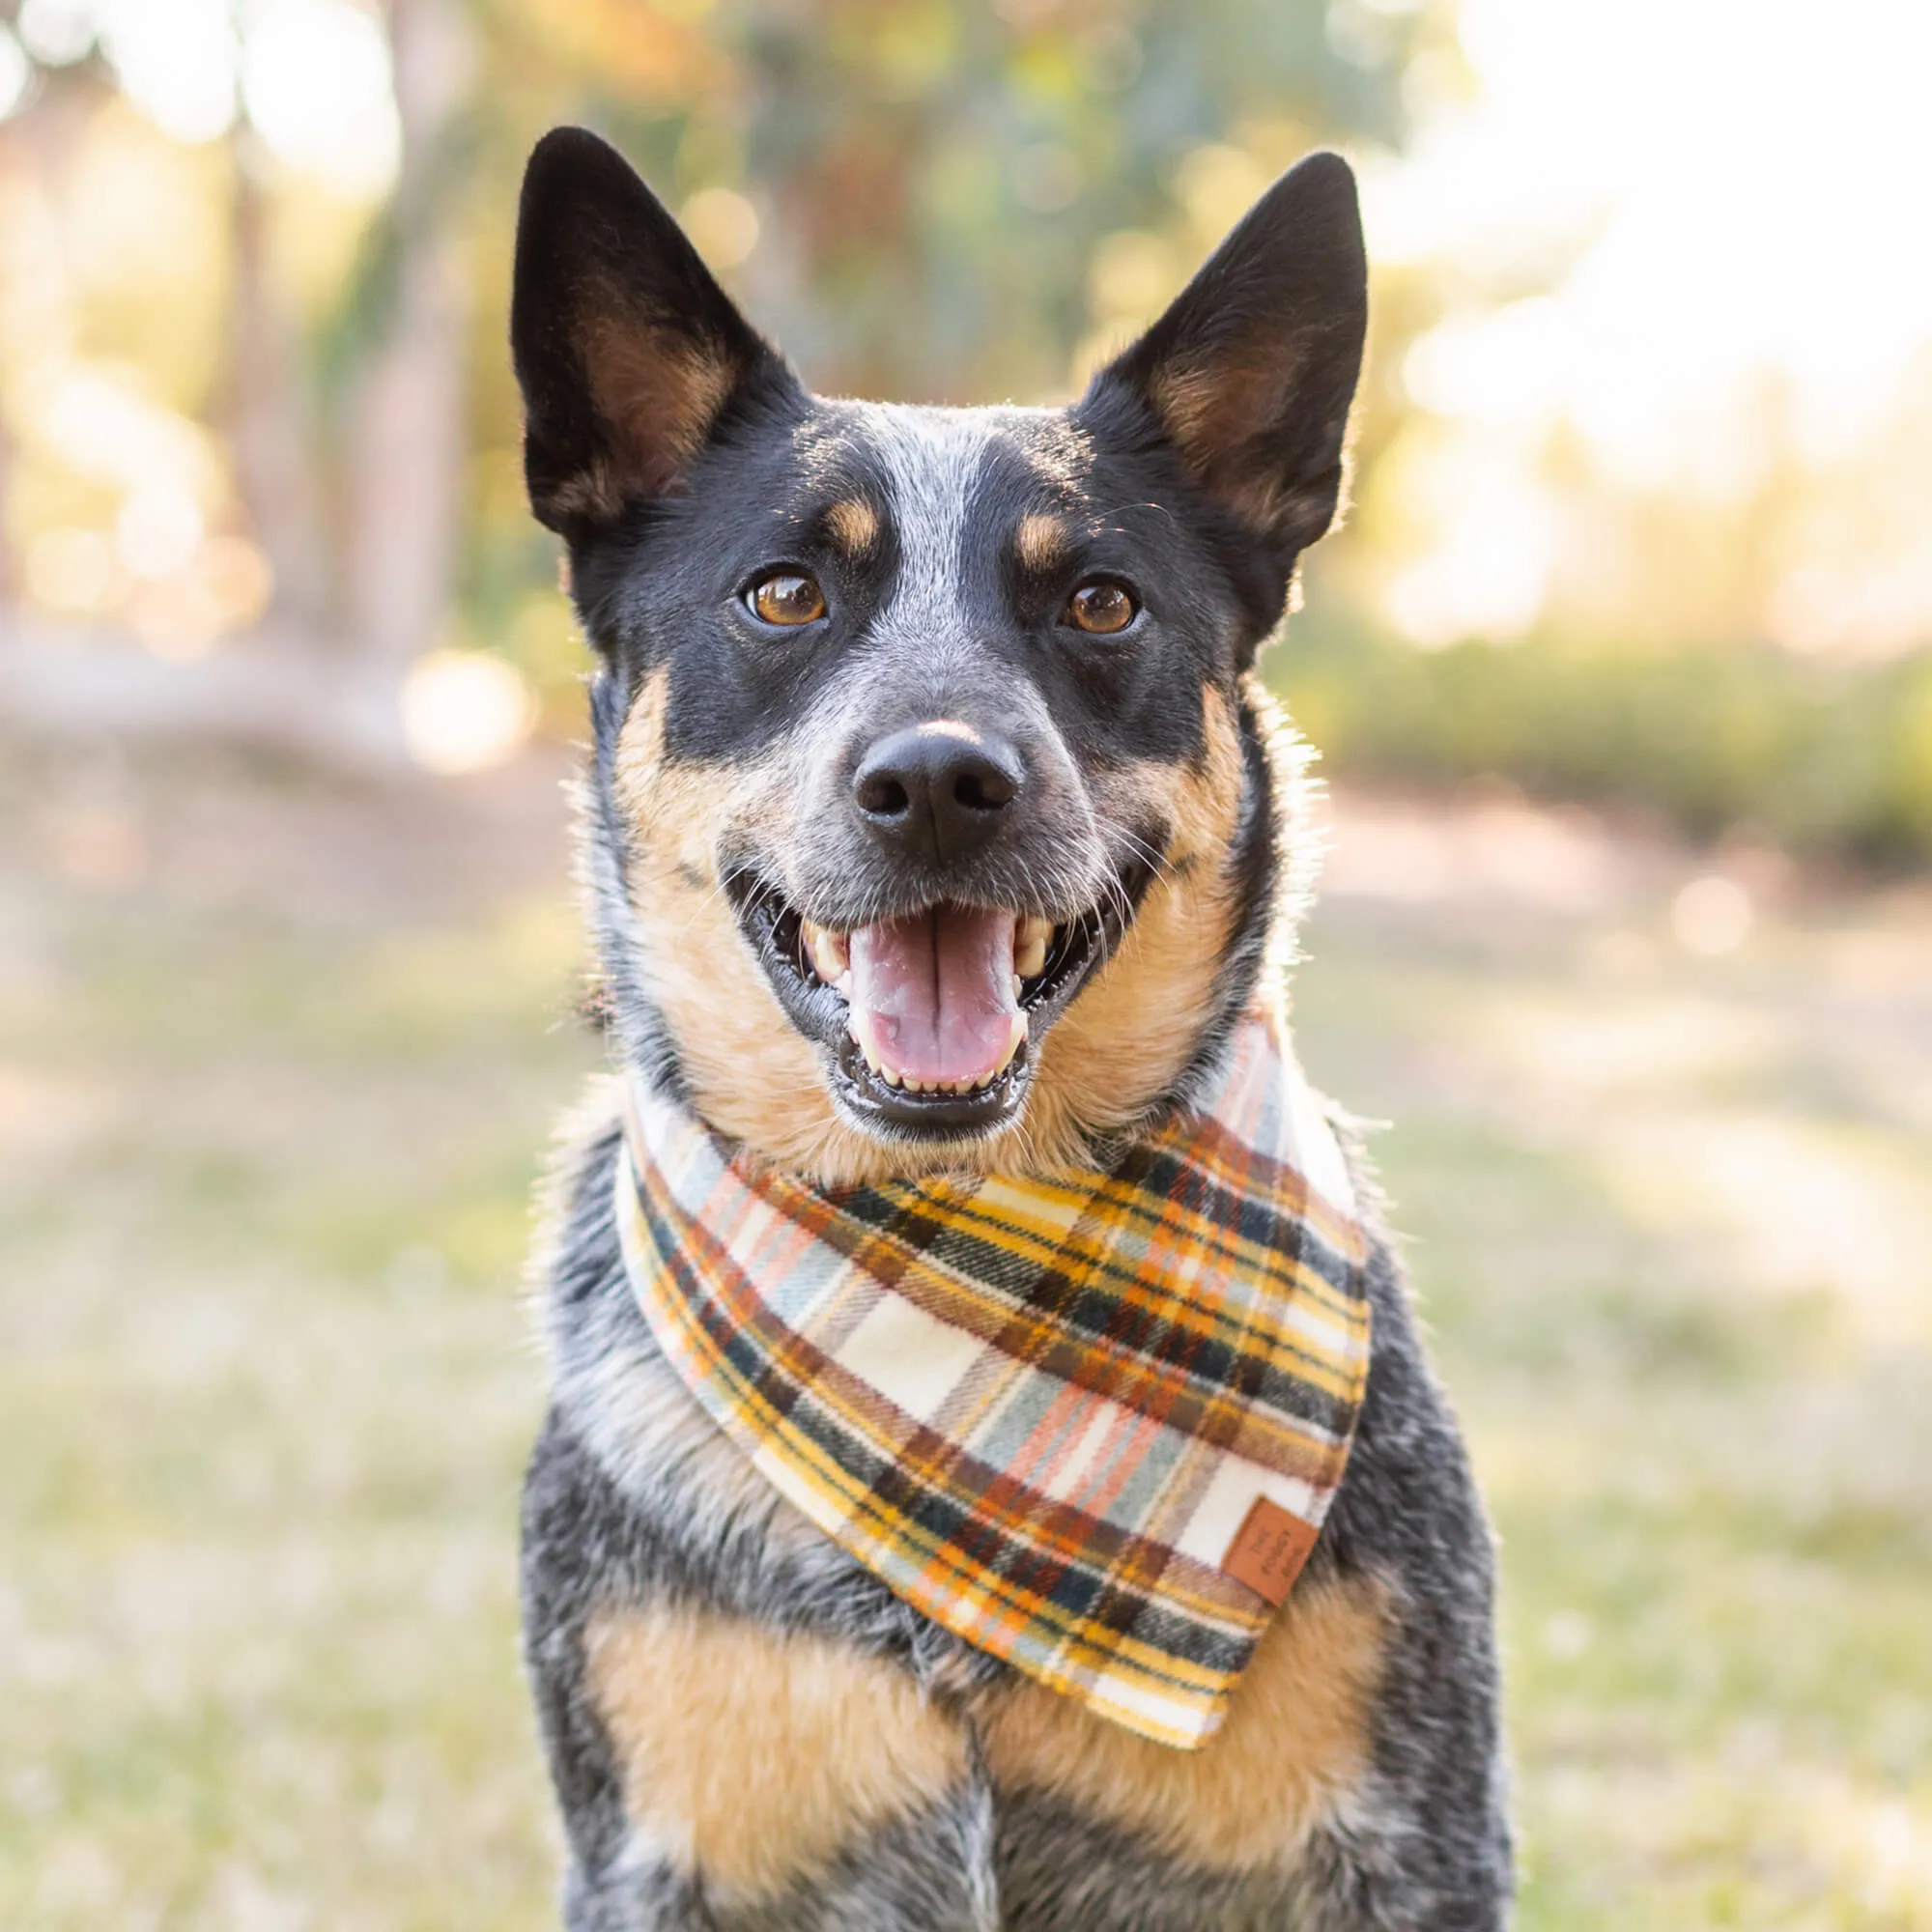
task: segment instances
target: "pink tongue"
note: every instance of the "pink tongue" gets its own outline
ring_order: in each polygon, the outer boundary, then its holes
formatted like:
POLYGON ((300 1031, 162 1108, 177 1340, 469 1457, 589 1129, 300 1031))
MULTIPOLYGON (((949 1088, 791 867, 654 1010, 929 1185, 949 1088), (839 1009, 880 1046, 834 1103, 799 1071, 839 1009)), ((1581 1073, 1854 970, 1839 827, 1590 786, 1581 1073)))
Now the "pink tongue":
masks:
POLYGON ((929 1083, 978 1083, 993 1074, 1006 1055, 1017 1004, 1013 992, 1014 913, 980 908, 942 907, 913 917, 856 929, 850 935, 850 1004, 855 1032, 867 1028, 875 1059, 901 1078, 929 1083))

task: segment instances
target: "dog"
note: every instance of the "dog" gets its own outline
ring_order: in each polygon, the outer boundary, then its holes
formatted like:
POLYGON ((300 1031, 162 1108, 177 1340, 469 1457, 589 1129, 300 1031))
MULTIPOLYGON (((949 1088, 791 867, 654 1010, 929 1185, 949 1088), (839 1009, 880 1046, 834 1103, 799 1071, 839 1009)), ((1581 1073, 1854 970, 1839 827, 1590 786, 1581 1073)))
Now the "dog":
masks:
POLYGON ((1333 1505, 1199 1749, 1135 1733, 923 1609, 823 1528, 702 1404, 641 1306, 618 1206, 630 1094, 676 1110, 695 1146, 835 1205, 979 1178, 1098 1172, 1208 1103, 1246 1012, 1282 972, 1310 880, 1304 754, 1267 703, 1255 659, 1292 603, 1298 556, 1336 520, 1366 326, 1366 264, 1352 174, 1336 156, 1312 155, 1269 188, 1165 313, 1066 409, 898 407, 815 397, 748 323, 627 161, 593 134, 564 128, 536 146, 522 192, 510 322, 532 511, 564 544, 568 586, 595 658, 581 850, 614 1073, 567 1138, 537 1270, 554 1393, 528 1472, 523 1515, 525 1653, 568 1848, 561 1916, 572 1932, 1488 1932, 1507 1921, 1512 1871, 1492 1617, 1492 1542, 1455 1422, 1428 1365, 1361 1154, 1341 1125, 1362 1234, 1365 1387, 1333 1505))

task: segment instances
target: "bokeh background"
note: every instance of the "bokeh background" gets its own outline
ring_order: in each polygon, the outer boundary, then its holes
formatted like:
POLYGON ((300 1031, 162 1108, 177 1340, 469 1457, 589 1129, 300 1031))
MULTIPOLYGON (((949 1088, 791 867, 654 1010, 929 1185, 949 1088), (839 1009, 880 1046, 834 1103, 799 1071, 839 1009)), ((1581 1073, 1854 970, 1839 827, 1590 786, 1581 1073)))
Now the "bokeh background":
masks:
POLYGON ((1319 141, 1357 161, 1377 270, 1353 518, 1321 552, 1268 673, 1326 759, 1333 854, 1296 988, 1302 1050, 1319 1079, 1370 1117, 1429 1321, 1504 1537, 1503 1617, 1526 1858, 1526 1928, 1932 1928, 1932 11, 1902 0, 23 0, 0 13, 0 1923, 37 1928, 514 1928, 548 1923, 556 1848, 514 1654, 514 1488, 542 1395, 517 1283, 541 1148, 597 1050, 573 1016, 582 960, 564 843, 583 653, 521 496, 503 309, 518 170, 545 126, 584 119, 631 152, 720 271, 819 387, 956 402, 1061 397, 1163 301, 1272 173, 1319 141))

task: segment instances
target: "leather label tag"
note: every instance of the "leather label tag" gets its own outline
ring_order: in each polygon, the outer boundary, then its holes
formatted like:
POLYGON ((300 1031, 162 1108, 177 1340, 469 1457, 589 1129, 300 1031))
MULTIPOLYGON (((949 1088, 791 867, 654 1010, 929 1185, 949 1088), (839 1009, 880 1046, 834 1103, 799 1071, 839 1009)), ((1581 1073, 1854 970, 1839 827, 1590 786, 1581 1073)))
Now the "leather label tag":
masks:
POLYGON ((1256 1499, 1221 1564, 1224 1573, 1255 1591, 1277 1608, 1285 1600, 1318 1538, 1319 1529, 1264 1496, 1256 1499))

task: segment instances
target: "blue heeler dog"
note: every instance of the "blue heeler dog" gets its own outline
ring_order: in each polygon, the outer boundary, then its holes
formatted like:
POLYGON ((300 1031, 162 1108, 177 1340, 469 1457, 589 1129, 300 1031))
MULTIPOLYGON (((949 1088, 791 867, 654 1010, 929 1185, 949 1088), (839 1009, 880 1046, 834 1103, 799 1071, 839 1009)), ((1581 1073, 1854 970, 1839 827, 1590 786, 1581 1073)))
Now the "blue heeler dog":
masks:
POLYGON ((670 1096, 744 1161, 846 1199, 927 1176, 1036 1175, 1105 1162, 1200 1101, 1264 980, 1285 959, 1308 877, 1299 754, 1255 680, 1256 656, 1288 609, 1299 555, 1336 518, 1366 322, 1366 263, 1350 170, 1314 155, 1272 186, 1158 321, 1065 409, 931 409, 817 398, 746 321, 625 160, 589 133, 562 128, 537 146, 523 191, 511 323, 533 512, 565 542, 571 594, 597 657, 582 850, 617 1080, 592 1103, 560 1172, 543 1265, 554 1397, 527 1479, 524 1543, 526 1652, 569 1849, 563 1918, 574 1932, 1493 1932, 1512 1891, 1492 1627, 1492 1544, 1455 1422, 1425 1360, 1395 1258, 1363 1206, 1373 1345, 1345 1473, 1304 1566, 1235 1687, 1224 1730, 1181 1751, 1106 1720, 929 1618, 802 1512, 698 1403, 641 1311, 615 1208, 627 1085, 670 1096))

